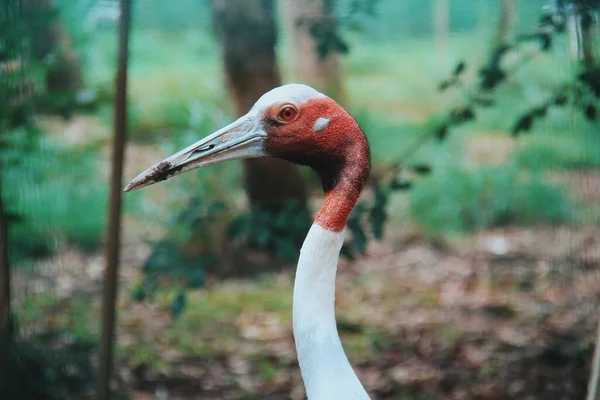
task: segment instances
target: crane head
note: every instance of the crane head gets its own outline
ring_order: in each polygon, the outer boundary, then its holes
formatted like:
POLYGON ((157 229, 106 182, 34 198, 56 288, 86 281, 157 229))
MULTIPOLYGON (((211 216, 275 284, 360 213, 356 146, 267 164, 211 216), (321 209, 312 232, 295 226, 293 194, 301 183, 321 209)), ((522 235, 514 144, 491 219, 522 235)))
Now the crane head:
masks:
POLYGON ((125 187, 125 192, 141 188, 190 170, 231 160, 266 157, 279 157, 298 164, 309 165, 319 173, 323 181, 335 179, 329 171, 336 170, 345 163, 358 161, 366 164, 367 171, 370 163, 368 145, 364 134, 354 119, 335 101, 307 85, 299 84, 288 84, 271 90, 263 95, 246 115, 142 172, 125 187), (325 179, 329 174, 332 179, 325 179))

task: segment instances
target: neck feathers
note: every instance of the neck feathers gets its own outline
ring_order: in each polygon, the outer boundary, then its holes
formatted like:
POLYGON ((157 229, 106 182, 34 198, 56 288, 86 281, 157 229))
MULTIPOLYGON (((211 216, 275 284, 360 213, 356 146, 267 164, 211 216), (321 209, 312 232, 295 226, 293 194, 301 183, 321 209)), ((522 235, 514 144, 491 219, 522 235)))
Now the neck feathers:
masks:
POLYGON ((337 331, 334 306, 335 302, 335 281, 340 251, 344 240, 344 228, 366 182, 370 168, 369 143, 353 118, 346 114, 350 120, 351 131, 344 134, 347 139, 346 146, 334 157, 329 157, 327 162, 314 162, 310 164, 320 176, 326 195, 324 203, 317 215, 302 247, 296 275, 293 300, 293 323, 298 359, 309 400, 332 399, 368 400, 369 397, 352 368, 345 354, 337 331))
POLYGON ((307 393, 308 399, 334 399, 363 400, 369 398, 353 370, 345 354, 337 331, 334 308, 335 296, 335 281, 339 254, 344 238, 343 232, 334 232, 315 224, 311 228, 301 250, 295 281, 293 303, 293 326, 298 358, 307 393))
POLYGON ((341 232, 344 228, 366 182, 370 169, 370 160, 368 142, 361 130, 361 136, 348 150, 343 159, 336 165, 325 171, 318 171, 326 194, 324 202, 315 219, 315 223, 326 229, 336 232, 341 232))

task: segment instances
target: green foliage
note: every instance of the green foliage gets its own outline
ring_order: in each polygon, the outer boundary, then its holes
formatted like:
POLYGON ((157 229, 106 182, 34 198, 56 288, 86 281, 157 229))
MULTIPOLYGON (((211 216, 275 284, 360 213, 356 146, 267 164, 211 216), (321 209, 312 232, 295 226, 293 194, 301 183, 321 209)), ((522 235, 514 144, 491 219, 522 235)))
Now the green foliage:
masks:
POLYGON ((458 233, 507 225, 521 225, 545 223, 550 224, 571 222, 573 215, 573 205, 566 194, 559 188, 546 183, 538 176, 526 174, 513 167, 481 167, 475 171, 470 171, 456 167, 441 171, 417 182, 409 195, 410 203, 409 210, 412 217, 430 233, 437 234, 444 232, 458 233))
MULTIPOLYGON (((225 270, 218 267, 226 256, 219 249, 226 246, 230 253, 248 246, 273 252, 286 261, 294 261, 297 257, 298 249, 305 236, 310 224, 310 215, 306 207, 301 207, 295 202, 290 202, 277 212, 256 207, 249 212, 241 212, 225 202, 215 198, 214 194, 209 192, 192 198, 189 202, 168 224, 167 238, 153 244, 151 254, 144 264, 144 279, 130 290, 130 298, 137 301, 153 297, 161 282, 169 282, 171 286, 186 288, 203 287, 207 273, 222 274, 240 272, 225 270)), ((177 316, 180 311, 180 302, 185 308, 185 299, 178 297, 173 300, 172 313, 177 316)))
POLYGON ((215 240, 212 236, 211 228, 214 222, 219 220, 227 210, 227 206, 223 202, 208 199, 204 200, 206 196, 199 196, 190 200, 189 204, 171 220, 168 226, 169 233, 166 239, 153 243, 151 256, 145 261, 143 268, 145 275, 144 281, 130 294, 133 299, 141 300, 152 295, 159 281, 165 279, 184 287, 196 288, 204 286, 205 272, 217 263, 218 259, 217 255, 213 249, 215 240), (188 248, 195 245, 199 246, 199 250, 188 248))
MULTIPOLYGON (((413 124, 402 121, 391 120, 389 117, 376 115, 363 110, 352 113, 362 129, 368 137, 372 156, 378 162, 388 163, 396 161, 399 155, 414 142, 419 139, 419 135, 423 134, 423 127, 418 124, 413 124)), ((413 154, 416 158, 420 160, 422 156, 426 157, 431 155, 430 148, 422 148, 420 154, 413 154)))
MULTIPOLYGON (((379 0, 375 1, 367 0, 337 0, 336 5, 337 17, 351 27, 359 26, 361 35, 371 42, 387 42, 402 45, 414 38, 429 38, 434 30, 432 14, 433 14, 434 1, 412 0, 379 0)), ((501 1, 484 1, 476 3, 471 0, 450 0, 451 9, 449 23, 449 30, 453 33, 478 30, 482 30, 486 33, 491 31, 497 26, 488 22, 495 21, 500 13, 501 1)), ((539 10, 547 4, 547 0, 530 0, 518 3, 518 15, 523 16, 516 21, 517 27, 521 29, 527 27, 528 23, 539 14, 539 10)))
POLYGON ((40 399, 51 400, 58 400, 78 398, 91 394, 95 386, 96 380, 95 372, 92 362, 92 356, 95 349, 95 343, 83 340, 74 340, 68 332, 48 332, 47 334, 39 335, 30 338, 26 341, 18 341, 11 347, 10 362, 11 367, 2 379, 6 385, 5 390, 8 399, 36 400, 40 399))
POLYGON ((368 241, 368 237, 363 226, 368 223, 364 220, 367 216, 368 206, 366 203, 358 203, 352 213, 347 224, 348 228, 352 234, 352 239, 350 243, 345 243, 342 254, 352 259, 355 251, 361 253, 365 251, 368 241))
POLYGON ((175 318, 177 318, 185 309, 187 302, 187 298, 185 292, 181 291, 179 291, 175 296, 171 304, 170 311, 171 315, 175 318))
MULTIPOLYGON (((179 135, 180 131, 192 128, 197 130, 200 137, 211 132, 211 122, 215 128, 230 117, 227 113, 229 105, 225 90, 215 76, 219 76, 221 66, 218 60, 218 47, 210 35, 200 35, 193 31, 175 32, 167 35, 151 30, 134 30, 130 50, 132 60, 130 64, 128 91, 130 98, 128 121, 130 140, 142 142, 152 142, 179 135), (177 65, 177 73, 173 73, 173 65, 177 65)), ((113 77, 116 49, 114 35, 107 33, 97 33, 93 37, 88 50, 90 62, 86 67, 86 79, 92 87, 109 100, 113 90, 113 77)), ((112 118, 112 109, 110 100, 96 113, 109 125, 112 118)))
MULTIPOLYGON (((557 132, 544 132, 545 128, 549 128, 548 123, 540 127, 540 131, 530 137, 522 137, 520 145, 512 157, 519 167, 535 170, 547 170, 593 168, 600 168, 600 137, 592 126, 582 121, 574 121, 571 125, 557 132), (568 130, 572 132, 568 135, 563 134, 568 130)), ((554 128, 560 128, 560 124, 552 123, 554 128)))
POLYGON ((153 244, 151 256, 144 262, 143 269, 146 275, 146 280, 142 287, 134 294, 132 292, 132 297, 145 297, 152 292, 153 284, 150 282, 161 278, 168 277, 189 287, 200 287, 204 285, 205 273, 205 269, 216 263, 217 257, 213 254, 202 254, 186 255, 183 251, 184 243, 171 240, 169 241, 163 241, 153 244))
POLYGON ((372 223, 373 234, 376 239, 382 239, 384 232, 384 226, 386 222, 387 218, 387 213, 385 208, 387 204, 389 193, 390 192, 386 190, 377 185, 374 188, 374 205, 371 211, 370 215, 372 223))
POLYGON ((275 211, 256 206, 252 208, 249 214, 240 214, 231 223, 228 230, 229 238, 236 239, 243 237, 245 242, 260 249, 271 250, 280 257, 288 261, 294 261, 297 257, 297 251, 309 228, 311 219, 308 209, 294 201, 289 201, 279 210, 275 211))
POLYGON ((22 130, 17 130, 2 136, 9 144, 0 154, 0 164, 4 165, 2 172, 4 195, 8 212, 16 217, 11 225, 10 236, 12 257, 19 259, 41 256, 52 250, 57 243, 70 243, 89 250, 97 248, 104 231, 106 208, 106 189, 102 178, 98 176, 97 149, 93 146, 82 148, 70 148, 62 147, 47 139, 32 141, 32 137, 22 130))
MULTIPOLYGON (((498 98, 503 93, 497 89, 507 85, 511 76, 518 76, 518 69, 522 69, 534 58, 525 45, 531 42, 536 43, 539 49, 535 56, 552 52, 554 43, 566 29, 566 21, 573 13, 576 18, 591 18, 583 8, 576 11, 560 7, 555 9, 546 8, 540 17, 538 29, 531 33, 518 35, 513 43, 501 43, 495 47, 488 61, 477 70, 478 79, 467 84, 463 78, 467 65, 463 60, 458 63, 451 76, 440 83, 438 89, 442 91, 455 87, 463 91, 461 104, 451 108, 447 115, 432 133, 439 139, 445 139, 449 129, 475 119, 484 110, 497 105, 498 98), (517 57, 518 61, 509 67, 506 61, 509 55, 517 57)), ((536 121, 547 117, 551 108, 571 106, 581 111, 583 116, 591 123, 595 122, 600 98, 600 66, 579 65, 574 76, 570 76, 553 88, 551 94, 537 104, 519 109, 517 119, 512 125, 511 130, 514 136, 531 131, 536 121)), ((593 43, 587 44, 593 47, 593 43)))
POLYGON ((596 122, 597 116, 597 110, 600 105, 600 67, 582 72, 578 75, 574 81, 557 90, 552 96, 541 104, 536 106, 522 114, 513 126, 512 131, 513 135, 518 135, 522 132, 527 132, 531 130, 535 121, 542 119, 547 117, 550 110, 554 107, 563 107, 570 106, 572 110, 581 112, 582 117, 592 124, 596 122))
POLYGON ((29 7, 16 7, 21 3, 16 2, 1 14, 0 45, 0 68, 2 72, 3 83, 0 87, 0 167, 3 191, 2 195, 10 220, 9 237, 12 257, 18 259, 46 255, 58 242, 69 241, 88 249, 96 246, 103 227, 104 205, 104 194, 95 176, 96 165, 93 160, 98 153, 91 147, 79 151, 63 148, 43 138, 43 133, 37 125, 36 114, 43 113, 69 115, 80 105, 77 96, 71 90, 56 92, 51 86, 51 75, 54 71, 57 55, 61 50, 43 42, 39 32, 47 32, 56 21, 57 15, 53 9, 29 7))

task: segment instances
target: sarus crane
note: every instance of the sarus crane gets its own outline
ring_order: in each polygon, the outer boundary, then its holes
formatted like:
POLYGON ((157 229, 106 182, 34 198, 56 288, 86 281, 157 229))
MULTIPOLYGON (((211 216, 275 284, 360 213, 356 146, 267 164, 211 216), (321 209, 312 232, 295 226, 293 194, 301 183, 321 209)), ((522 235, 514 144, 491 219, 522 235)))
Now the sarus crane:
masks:
POLYGON ((295 280, 293 296, 293 330, 299 364, 308 398, 312 400, 342 400, 370 399, 351 366, 345 353, 337 330, 334 307, 335 297, 335 281, 338 261, 344 238, 344 229, 370 172, 370 153, 367 138, 354 118, 332 99, 309 86, 301 84, 288 84, 273 89, 262 96, 247 114, 221 129, 142 172, 125 187, 125 192, 141 188, 193 169, 232 160, 265 157, 278 157, 314 169, 320 178, 325 194, 324 203, 318 212, 301 248, 295 280))

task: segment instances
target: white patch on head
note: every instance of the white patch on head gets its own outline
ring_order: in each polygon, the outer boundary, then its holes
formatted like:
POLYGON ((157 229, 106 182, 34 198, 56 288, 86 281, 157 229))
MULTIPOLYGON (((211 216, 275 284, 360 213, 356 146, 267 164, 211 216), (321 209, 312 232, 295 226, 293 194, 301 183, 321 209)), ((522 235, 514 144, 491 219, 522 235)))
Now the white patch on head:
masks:
POLYGON ((327 97, 308 85, 300 84, 287 84, 273 89, 261 96, 252 108, 251 112, 258 113, 262 112, 266 108, 275 104, 288 103, 299 105, 311 99, 327 97))
POLYGON ((320 117, 315 122, 313 126, 313 130, 316 132, 319 132, 325 129, 329 125, 330 121, 330 118, 320 117))

